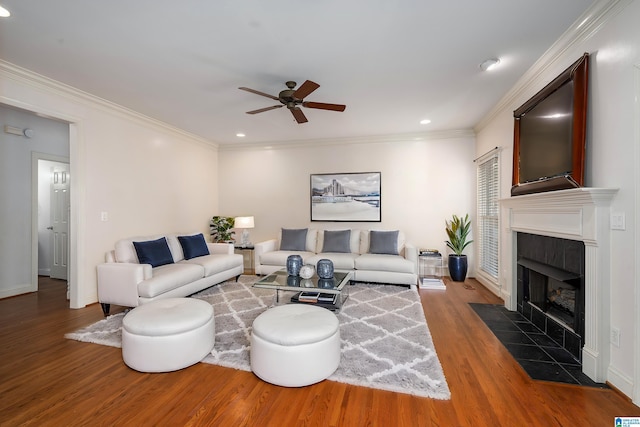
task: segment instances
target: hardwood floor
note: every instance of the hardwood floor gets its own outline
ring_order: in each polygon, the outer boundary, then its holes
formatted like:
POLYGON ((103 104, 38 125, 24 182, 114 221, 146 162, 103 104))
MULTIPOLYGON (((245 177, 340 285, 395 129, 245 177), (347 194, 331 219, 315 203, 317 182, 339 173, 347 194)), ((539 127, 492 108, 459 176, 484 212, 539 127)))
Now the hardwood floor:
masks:
POLYGON ((233 426, 274 425, 279 427, 308 425, 329 426, 611 426, 615 416, 640 416, 640 409, 616 391, 532 381, 470 308, 467 302, 496 303, 502 302, 477 282, 467 278, 468 290, 460 283, 449 283, 446 291, 419 291, 429 327, 452 394, 451 400, 441 401, 327 381, 300 389, 278 387, 262 382, 251 373, 205 364, 198 364, 177 372, 161 374, 137 373, 124 365, 119 349, 64 339, 62 335, 103 318, 98 304, 79 310, 70 310, 65 299, 65 282, 44 279, 37 293, 0 300, 0 425, 74 426, 93 425, 233 426))

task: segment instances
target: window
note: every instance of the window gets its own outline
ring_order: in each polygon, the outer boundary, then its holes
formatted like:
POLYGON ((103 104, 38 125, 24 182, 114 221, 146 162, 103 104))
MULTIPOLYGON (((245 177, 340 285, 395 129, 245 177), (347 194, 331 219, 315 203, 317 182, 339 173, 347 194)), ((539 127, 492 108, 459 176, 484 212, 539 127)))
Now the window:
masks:
POLYGON ((477 247, 479 251, 479 270, 497 281, 498 277, 498 246, 499 238, 498 234, 499 228, 498 218, 499 208, 498 204, 499 190, 499 165, 498 150, 495 149, 478 159, 477 164, 477 220, 478 224, 477 237, 477 247))

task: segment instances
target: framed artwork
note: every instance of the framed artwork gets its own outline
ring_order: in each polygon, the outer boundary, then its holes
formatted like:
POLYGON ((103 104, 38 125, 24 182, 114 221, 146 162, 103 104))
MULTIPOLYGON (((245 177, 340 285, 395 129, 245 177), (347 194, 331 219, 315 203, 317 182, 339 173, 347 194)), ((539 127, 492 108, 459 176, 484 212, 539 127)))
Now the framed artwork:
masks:
POLYGON ((311 221, 360 222, 381 222, 381 172, 366 172, 359 173, 311 174, 310 179, 310 197, 311 221))

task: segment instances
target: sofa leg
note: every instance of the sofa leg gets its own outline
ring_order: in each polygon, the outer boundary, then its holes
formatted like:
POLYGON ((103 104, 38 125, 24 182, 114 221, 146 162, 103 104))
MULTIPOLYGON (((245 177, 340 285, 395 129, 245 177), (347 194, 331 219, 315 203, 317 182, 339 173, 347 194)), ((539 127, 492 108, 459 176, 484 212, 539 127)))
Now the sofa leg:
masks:
POLYGON ((235 280, 237 283, 241 275, 237 275, 235 279, 235 280))
POLYGON ((105 317, 108 316, 110 309, 110 304, 102 303, 101 304, 102 310, 105 317))

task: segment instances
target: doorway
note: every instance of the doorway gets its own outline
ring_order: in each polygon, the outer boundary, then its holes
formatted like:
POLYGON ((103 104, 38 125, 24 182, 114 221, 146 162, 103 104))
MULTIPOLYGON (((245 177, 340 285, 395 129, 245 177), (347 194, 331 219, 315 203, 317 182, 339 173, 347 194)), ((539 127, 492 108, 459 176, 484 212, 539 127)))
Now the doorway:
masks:
POLYGON ((67 159, 46 155, 38 155, 38 175, 37 179, 38 185, 37 196, 38 202, 37 223, 38 247, 38 275, 64 281, 68 281, 69 250, 70 179, 68 161, 49 160, 54 157, 59 160, 67 159))
MULTIPOLYGON (((33 204, 33 235, 36 239, 35 243, 37 248, 33 272, 34 276, 46 276, 55 279, 67 281, 67 300, 71 296, 68 284, 70 251, 69 252, 70 232, 70 185, 69 160, 65 157, 41 153, 33 152, 32 157, 34 190, 32 196, 33 204)), ((33 282, 38 283, 37 277, 33 282)))

